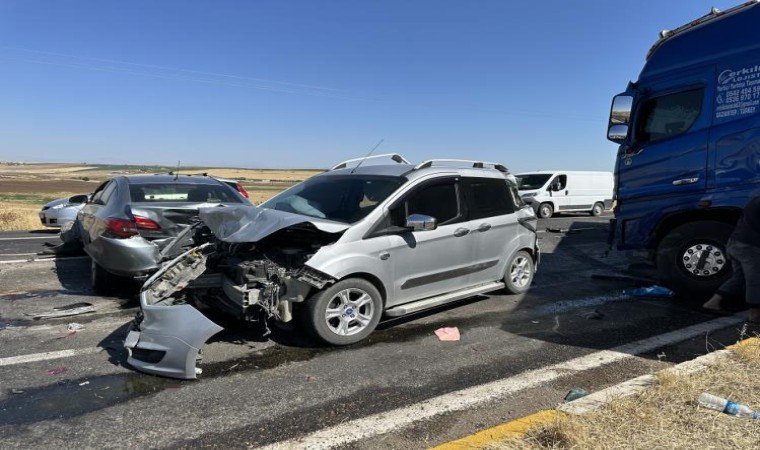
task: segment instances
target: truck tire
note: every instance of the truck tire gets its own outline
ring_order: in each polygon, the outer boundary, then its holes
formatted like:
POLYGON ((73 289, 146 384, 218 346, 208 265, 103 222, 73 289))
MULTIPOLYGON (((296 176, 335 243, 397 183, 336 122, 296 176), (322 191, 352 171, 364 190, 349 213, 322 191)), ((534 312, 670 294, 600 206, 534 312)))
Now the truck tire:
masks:
POLYGON ((545 219, 549 218, 553 215, 554 211, 553 205, 550 203, 541 203, 538 209, 538 216, 541 218, 545 219))
POLYGON ((600 216, 604 211, 604 205, 602 202, 598 202, 596 203, 595 203, 590 213, 592 217, 593 216, 600 216))
POLYGON ((305 302, 304 314, 305 324, 315 337, 330 345, 350 345, 365 339, 376 327, 383 312, 383 302, 380 294, 376 287, 368 281, 360 278, 347 278, 317 293, 305 302))
POLYGON ((677 227, 670 231, 660 243, 656 252, 656 262, 659 273, 663 276, 664 284, 677 293, 680 298, 691 301, 700 302, 712 295, 718 287, 730 277, 731 273, 730 263, 726 253, 726 244, 733 230, 733 226, 724 222, 705 220, 688 223, 677 227))

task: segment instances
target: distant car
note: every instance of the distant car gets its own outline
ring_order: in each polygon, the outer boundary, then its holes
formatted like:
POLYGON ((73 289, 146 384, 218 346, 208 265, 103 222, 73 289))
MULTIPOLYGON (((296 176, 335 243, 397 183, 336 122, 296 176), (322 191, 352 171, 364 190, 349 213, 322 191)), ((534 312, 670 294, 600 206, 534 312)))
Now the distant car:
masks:
POLYGON ((212 177, 183 175, 142 175, 138 176, 120 176, 109 179, 98 187, 87 204, 80 210, 77 216, 80 237, 84 250, 92 258, 92 285, 98 291, 108 291, 112 275, 135 278, 146 277, 159 268, 161 262, 170 255, 171 250, 165 245, 196 220, 199 206, 250 205, 247 199, 229 185, 212 177))
POLYGON ((231 179, 227 179, 211 176, 212 177, 229 185, 230 186, 246 198, 249 198, 249 194, 242 184, 239 181, 231 179))
POLYGON ((59 228, 66 224, 75 220, 78 212, 88 200, 91 194, 82 194, 58 199, 50 202, 44 205, 39 213, 39 215, 42 225, 49 227, 59 228))

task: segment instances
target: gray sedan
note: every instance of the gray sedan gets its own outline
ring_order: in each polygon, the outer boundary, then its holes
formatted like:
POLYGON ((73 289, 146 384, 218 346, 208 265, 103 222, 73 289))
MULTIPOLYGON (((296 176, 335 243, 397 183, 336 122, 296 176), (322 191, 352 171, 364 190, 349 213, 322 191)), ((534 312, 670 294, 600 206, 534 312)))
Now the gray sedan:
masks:
POLYGON ((108 291, 112 275, 143 279, 160 267, 161 262, 173 256, 166 244, 195 221, 200 207, 240 204, 250 204, 241 194, 223 182, 206 176, 170 175, 115 176, 98 187, 91 199, 77 215, 80 237, 85 251, 92 259, 92 285, 98 291, 108 291))

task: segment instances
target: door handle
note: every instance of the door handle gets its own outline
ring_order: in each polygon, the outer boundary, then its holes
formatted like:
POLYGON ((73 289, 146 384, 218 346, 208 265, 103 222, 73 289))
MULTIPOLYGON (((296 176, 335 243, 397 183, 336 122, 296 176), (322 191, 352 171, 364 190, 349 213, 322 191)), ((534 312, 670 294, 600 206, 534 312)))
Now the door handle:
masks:
POLYGON ((386 251, 381 251, 383 252, 380 252, 379 256, 381 260, 386 260, 390 258, 390 253, 386 251))
POLYGON ((467 235, 470 231, 469 229, 463 228, 459 228, 455 230, 454 235, 454 236, 459 237, 461 237, 467 235))
POLYGON ((677 186, 680 185, 684 185, 696 183, 699 179, 699 177, 694 177, 690 178, 686 178, 673 181, 672 184, 677 186))
POLYGON ((487 223, 485 223, 478 226, 477 231, 482 232, 483 232, 487 231, 491 229, 491 225, 487 223))

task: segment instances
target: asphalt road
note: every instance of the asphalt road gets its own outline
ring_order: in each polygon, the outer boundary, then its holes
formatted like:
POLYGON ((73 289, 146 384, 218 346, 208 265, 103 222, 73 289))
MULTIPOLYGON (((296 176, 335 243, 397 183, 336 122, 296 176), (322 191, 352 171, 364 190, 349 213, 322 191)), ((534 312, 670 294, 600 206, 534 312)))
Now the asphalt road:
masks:
POLYGON ((212 318, 226 329, 203 348, 203 377, 195 381, 180 381, 141 374, 127 367, 122 342, 137 305, 134 286, 124 285, 118 297, 96 297, 89 286, 89 259, 85 257, 24 261, 53 235, 0 233, 0 348, 0 448, 253 447, 283 442, 282 448, 301 448, 319 431, 341 426, 347 438, 331 442, 341 448, 426 448, 560 403, 568 390, 578 386, 592 391, 668 366, 735 342, 742 333, 753 333, 739 318, 715 318, 674 299, 630 297, 622 291, 635 286, 632 282, 596 279, 591 275, 617 273, 627 266, 622 254, 606 253, 607 217, 567 216, 539 222, 543 259, 531 290, 522 296, 493 295, 481 296, 411 317, 385 321, 366 342, 344 348, 320 347, 289 325, 274 328, 271 335, 220 315, 212 318), (465 389, 467 400, 478 386, 497 386, 510 394, 435 412, 436 400, 465 389), (92 303, 98 311, 72 318, 31 320, 28 314, 78 302, 92 303), (458 326, 462 339, 457 342, 440 342, 433 333, 437 328, 458 326), (405 408, 416 408, 420 417, 403 419, 405 408), (66 330, 72 321, 85 327, 74 334, 66 330))

